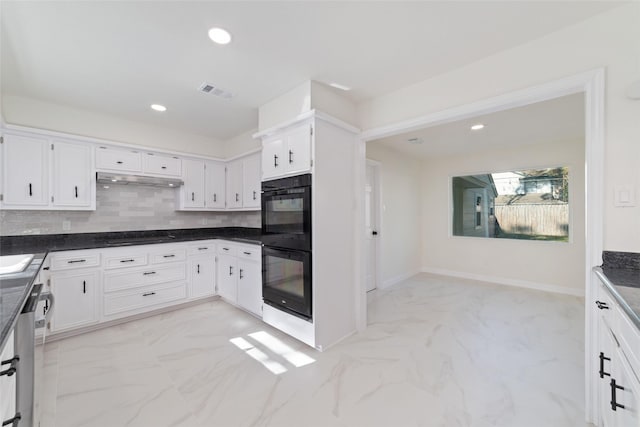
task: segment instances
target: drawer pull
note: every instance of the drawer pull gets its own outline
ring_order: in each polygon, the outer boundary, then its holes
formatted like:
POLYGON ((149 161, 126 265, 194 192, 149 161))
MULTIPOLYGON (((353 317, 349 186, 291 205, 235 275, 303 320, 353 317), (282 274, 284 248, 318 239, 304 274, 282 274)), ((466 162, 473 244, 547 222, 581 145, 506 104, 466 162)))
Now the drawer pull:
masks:
POLYGON ((612 359, 605 357, 603 352, 600 352, 599 357, 600 363, 600 367, 599 372, 600 378, 604 378, 604 376, 610 376, 610 373, 606 373, 604 370, 604 362, 605 360, 609 361, 612 359))
POLYGON ((610 405, 611 403, 611 408, 613 411, 617 411, 617 408, 625 409, 625 406, 618 403, 617 402, 616 397, 616 393, 617 389, 625 391, 625 388, 616 384, 616 380, 615 379, 611 379, 610 385, 611 389, 611 398, 610 405))
POLYGON ((229 251, 229 248, 227 248, 223 247, 222 249, 226 251, 229 251))
POLYGON ((155 295, 157 293, 153 292, 147 292, 149 293, 145 293, 142 295, 143 297, 155 295))
POLYGON ((13 358, 5 361, 1 361, 1 365, 5 365, 9 364, 10 365, 7 369, 0 371, 0 376, 4 376, 5 375, 10 377, 10 376, 14 375, 17 370, 16 366, 20 359, 19 356, 14 356, 13 358))
POLYGON ((123 164, 123 162, 121 161, 116 161, 117 164, 123 164))
POLYGON ((149 272, 144 272, 143 275, 152 275, 156 274, 156 271, 153 271, 149 272))
POLYGON ((136 260, 132 259, 127 259, 125 260, 120 260, 121 264, 122 263, 134 262, 136 260))
POLYGON ((6 420, 2 422, 2 426, 10 426, 17 427, 19 424, 20 419, 21 421, 21 415, 18 411, 18 413, 16 413, 14 417, 10 419, 6 420))
POLYGON ((207 247, 198 247, 198 250, 206 250, 209 248, 207 247))
POLYGON ((166 167, 168 166, 161 166, 161 170, 162 168, 163 170, 168 168, 166 167))
POLYGON ((595 302, 598 308, 602 310, 603 309, 609 309, 609 307, 606 302, 597 301, 595 302))
POLYGON ((175 257, 175 254, 171 254, 169 255, 165 255, 162 257, 167 258, 171 258, 175 257))
POLYGON ((244 251, 243 253, 247 255, 251 255, 251 252, 244 251))
POLYGON ((82 263, 86 262, 86 259, 81 259, 77 260, 70 260, 69 259, 68 264, 78 263, 82 263))

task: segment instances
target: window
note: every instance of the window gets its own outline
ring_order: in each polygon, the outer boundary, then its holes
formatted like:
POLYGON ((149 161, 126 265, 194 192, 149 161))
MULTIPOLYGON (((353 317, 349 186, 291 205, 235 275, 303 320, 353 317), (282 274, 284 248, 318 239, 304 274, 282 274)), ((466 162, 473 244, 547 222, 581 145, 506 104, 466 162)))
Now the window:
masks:
POLYGON ((454 236, 465 236, 556 241, 569 241, 569 173, 568 166, 555 168, 535 169, 452 177, 453 212, 452 231, 454 236))

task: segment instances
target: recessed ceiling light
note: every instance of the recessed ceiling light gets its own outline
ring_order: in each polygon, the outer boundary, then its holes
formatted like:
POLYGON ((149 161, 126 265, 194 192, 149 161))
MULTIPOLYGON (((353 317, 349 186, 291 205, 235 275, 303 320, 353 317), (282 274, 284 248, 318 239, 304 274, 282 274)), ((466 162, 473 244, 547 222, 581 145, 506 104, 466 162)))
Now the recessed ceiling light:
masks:
POLYGON ((333 83, 329 83, 329 86, 345 91, 349 91, 352 89, 349 87, 338 83, 332 82, 333 83))
POLYGON ((214 42, 218 44, 228 44, 231 40, 231 36, 229 32, 221 28, 214 28, 209 29, 208 35, 210 39, 214 42))
POLYGON ((159 104, 153 104, 149 107, 152 109, 159 112, 163 112, 167 110, 168 109, 164 106, 159 104))
POLYGON ((480 123, 472 125, 470 129, 473 130, 480 130, 484 128, 485 126, 484 124, 480 123))

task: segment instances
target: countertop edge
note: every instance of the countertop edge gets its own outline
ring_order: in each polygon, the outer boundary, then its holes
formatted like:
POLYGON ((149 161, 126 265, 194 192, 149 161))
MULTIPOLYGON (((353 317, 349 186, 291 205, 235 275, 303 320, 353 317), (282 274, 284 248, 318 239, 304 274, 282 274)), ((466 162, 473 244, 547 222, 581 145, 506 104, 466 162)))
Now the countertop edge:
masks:
POLYGON ((612 282, 609 279, 604 272, 601 267, 594 267, 592 269, 605 286, 608 291, 614 298, 637 328, 640 330, 640 319, 637 314, 633 311, 624 298, 620 295, 616 289, 616 285, 612 282))

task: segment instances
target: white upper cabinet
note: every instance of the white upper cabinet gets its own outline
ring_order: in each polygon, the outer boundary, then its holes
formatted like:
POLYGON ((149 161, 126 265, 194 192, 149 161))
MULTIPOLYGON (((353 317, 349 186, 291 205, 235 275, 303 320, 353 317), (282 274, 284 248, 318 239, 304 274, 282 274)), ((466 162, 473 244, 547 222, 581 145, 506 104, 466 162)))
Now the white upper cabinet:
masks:
POLYGON ((49 203, 49 142, 47 138, 42 137, 5 134, 3 138, 2 151, 2 180, 3 184, 2 195, 2 208, 45 209, 49 203))
POLYGON ((119 171, 137 173, 142 173, 142 159, 141 155, 138 151, 103 147, 98 147, 96 150, 96 169, 110 171, 119 171))
POLYGON ((143 173, 148 174, 176 177, 180 177, 182 173, 182 161, 178 157, 162 155, 151 153, 145 153, 143 156, 143 173))
POLYGON ((283 132, 282 134, 268 138, 263 141, 262 161, 262 179, 266 180, 279 177, 298 174, 311 171, 311 145, 312 129, 311 124, 307 124, 299 125, 283 132))
POLYGON ((205 208, 205 162, 198 160, 183 160, 184 169, 183 174, 184 185, 181 189, 181 208, 205 208))
POLYGON ((216 210, 225 208, 225 188, 226 184, 225 171, 225 163, 211 161, 206 163, 205 176, 205 191, 206 195, 205 202, 205 207, 209 209, 216 210))
POLYGON ((261 208, 261 159, 260 152, 243 158, 243 194, 242 198, 243 202, 243 208, 261 208))
POLYGON ((54 140, 52 144, 53 167, 52 180, 52 206, 75 208, 95 208, 95 176, 92 165, 93 148, 85 144, 71 143, 58 140, 54 140))
POLYGON ((236 208, 243 208, 243 162, 239 159, 228 163, 227 166, 226 188, 227 208, 235 209, 236 208))

